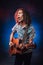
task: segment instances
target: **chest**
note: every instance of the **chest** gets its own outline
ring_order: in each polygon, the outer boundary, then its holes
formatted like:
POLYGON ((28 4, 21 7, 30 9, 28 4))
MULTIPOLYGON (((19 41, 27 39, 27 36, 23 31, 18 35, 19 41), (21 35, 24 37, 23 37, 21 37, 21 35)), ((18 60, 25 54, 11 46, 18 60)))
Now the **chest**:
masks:
POLYGON ((24 34, 26 31, 26 29, 23 29, 22 26, 20 26, 20 25, 16 27, 16 30, 18 34, 24 35, 24 34))

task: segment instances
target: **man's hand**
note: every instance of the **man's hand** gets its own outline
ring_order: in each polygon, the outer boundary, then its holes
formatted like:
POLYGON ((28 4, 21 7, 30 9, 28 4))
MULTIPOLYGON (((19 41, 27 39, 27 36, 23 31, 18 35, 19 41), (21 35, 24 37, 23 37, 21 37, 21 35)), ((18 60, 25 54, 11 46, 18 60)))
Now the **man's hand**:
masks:
POLYGON ((23 46, 22 42, 20 45, 19 43, 19 48, 22 48, 23 46))
POLYGON ((10 46, 15 45, 11 42, 9 42, 9 46, 12 47, 10 46))
POLYGON ((30 45, 33 41, 32 38, 30 38, 29 41, 30 45))

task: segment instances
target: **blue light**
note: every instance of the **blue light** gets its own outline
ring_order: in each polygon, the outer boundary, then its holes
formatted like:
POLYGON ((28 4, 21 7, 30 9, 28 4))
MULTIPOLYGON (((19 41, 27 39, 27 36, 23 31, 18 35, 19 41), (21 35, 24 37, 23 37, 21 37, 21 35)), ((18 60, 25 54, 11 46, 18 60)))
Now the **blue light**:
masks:
POLYGON ((41 27, 40 23, 39 23, 36 21, 32 21, 32 24, 35 30, 36 36, 35 34, 34 43, 35 41, 38 47, 40 46, 41 34, 41 27))

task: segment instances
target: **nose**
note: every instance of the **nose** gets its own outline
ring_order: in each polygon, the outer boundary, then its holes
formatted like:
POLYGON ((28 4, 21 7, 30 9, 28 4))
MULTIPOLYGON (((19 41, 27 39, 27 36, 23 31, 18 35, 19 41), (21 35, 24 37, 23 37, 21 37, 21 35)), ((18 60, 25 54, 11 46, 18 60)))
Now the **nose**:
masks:
POLYGON ((18 14, 17 18, 20 18, 20 15, 18 14))
POLYGON ((18 16, 19 17, 20 17, 19 13, 18 16))

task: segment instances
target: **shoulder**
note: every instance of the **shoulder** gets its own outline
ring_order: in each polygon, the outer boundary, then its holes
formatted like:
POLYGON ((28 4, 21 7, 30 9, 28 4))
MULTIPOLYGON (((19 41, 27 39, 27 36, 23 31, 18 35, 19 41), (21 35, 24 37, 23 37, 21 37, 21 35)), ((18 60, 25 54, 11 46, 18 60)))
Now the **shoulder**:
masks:
POLYGON ((34 28, 31 24, 28 28, 28 33, 32 32, 33 30, 34 32, 34 28))
POLYGON ((33 29, 35 28, 31 25, 30 24, 29 29, 33 29))
POLYGON ((19 26, 18 25, 18 23, 16 23, 13 27, 19 26))
POLYGON ((12 31, 17 28, 18 24, 17 23, 12 27, 12 31))

